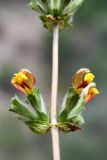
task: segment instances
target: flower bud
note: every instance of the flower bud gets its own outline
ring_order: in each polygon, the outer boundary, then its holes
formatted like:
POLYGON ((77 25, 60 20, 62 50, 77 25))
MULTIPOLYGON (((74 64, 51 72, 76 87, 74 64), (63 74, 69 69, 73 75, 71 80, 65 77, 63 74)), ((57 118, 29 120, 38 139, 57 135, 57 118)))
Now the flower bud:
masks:
POLYGON ((26 94, 31 94, 33 91, 35 86, 36 80, 34 76, 29 70, 25 69, 21 69, 18 73, 14 74, 14 76, 12 78, 11 83, 12 83, 14 87, 23 92, 26 94))

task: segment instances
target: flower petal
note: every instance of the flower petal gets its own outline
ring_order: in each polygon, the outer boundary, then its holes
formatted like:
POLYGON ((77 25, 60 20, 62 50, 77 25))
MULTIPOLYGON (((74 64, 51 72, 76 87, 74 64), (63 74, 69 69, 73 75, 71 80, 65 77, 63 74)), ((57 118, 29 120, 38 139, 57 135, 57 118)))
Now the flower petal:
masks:
POLYGON ((84 82, 85 80, 88 84, 91 83, 94 79, 95 78, 94 74, 90 73, 87 73, 84 78, 84 82))
POLYGON ((73 77, 72 82, 74 89, 80 89, 81 87, 81 89, 87 86, 87 81, 84 81, 84 78, 86 74, 90 73, 90 70, 86 68, 81 68, 83 69, 78 70, 74 76, 73 77))
POLYGON ((23 92, 27 94, 31 94, 33 91, 36 81, 35 77, 34 76, 29 70, 25 69, 21 69, 18 73, 14 74, 13 79, 12 77, 11 83, 12 83, 14 87, 23 92))
POLYGON ((99 92, 97 88, 93 87, 91 89, 90 87, 88 94, 85 99, 85 101, 86 103, 92 100, 95 96, 99 94, 99 92))

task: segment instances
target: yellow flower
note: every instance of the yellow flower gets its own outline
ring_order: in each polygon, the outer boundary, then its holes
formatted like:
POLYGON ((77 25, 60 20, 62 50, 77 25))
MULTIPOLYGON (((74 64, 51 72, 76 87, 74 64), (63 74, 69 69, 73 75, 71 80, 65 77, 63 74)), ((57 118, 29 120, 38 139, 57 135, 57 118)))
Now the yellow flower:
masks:
POLYGON ((92 100, 95 96, 99 94, 98 88, 97 90, 95 87, 91 87, 91 89, 90 87, 87 95, 85 98, 85 101, 86 103, 92 100))
POLYGON ((93 81, 95 77, 90 71, 90 70, 86 68, 81 68, 83 69, 78 70, 74 76, 73 77, 72 81, 73 87, 77 93, 81 93, 82 89, 83 89, 87 86, 88 86, 89 83, 93 82, 93 81))
POLYGON ((36 80, 34 76, 29 70, 25 69, 21 69, 18 73, 14 74, 14 76, 12 78, 11 83, 12 83, 14 87, 23 92, 27 94, 31 94, 32 93, 35 86, 36 80))

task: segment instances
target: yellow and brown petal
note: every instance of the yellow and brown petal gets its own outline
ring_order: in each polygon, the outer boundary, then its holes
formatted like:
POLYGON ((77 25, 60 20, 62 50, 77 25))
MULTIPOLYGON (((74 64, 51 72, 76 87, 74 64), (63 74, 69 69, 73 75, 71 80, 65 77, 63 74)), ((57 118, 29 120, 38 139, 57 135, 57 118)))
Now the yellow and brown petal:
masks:
POLYGON ((36 80, 34 76, 29 70, 25 69, 21 69, 18 73, 14 74, 13 79, 12 77, 11 83, 12 83, 14 87, 23 92, 27 94, 31 94, 32 93, 35 86, 36 80))
POLYGON ((82 90, 84 88, 90 83, 94 80, 95 76, 90 72, 90 70, 86 68, 81 68, 83 69, 78 70, 74 76, 73 75, 72 81, 73 87, 75 90, 76 91, 78 92, 76 93, 80 93, 82 90))
POLYGON ((96 87, 93 87, 89 88, 89 90, 87 96, 86 94, 85 101, 86 103, 92 100, 95 96, 99 94, 99 92, 97 88, 96 87))

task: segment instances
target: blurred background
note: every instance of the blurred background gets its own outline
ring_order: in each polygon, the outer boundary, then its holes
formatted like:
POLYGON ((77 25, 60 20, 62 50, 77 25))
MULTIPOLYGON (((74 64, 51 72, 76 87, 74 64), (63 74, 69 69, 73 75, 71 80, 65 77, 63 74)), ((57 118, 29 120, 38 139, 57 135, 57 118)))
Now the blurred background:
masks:
MULTIPOLYGON (((51 160, 51 139, 50 134, 43 136, 36 136, 20 121, 15 118, 13 114, 8 111, 9 102, 11 97, 16 93, 20 96, 22 95, 14 89, 10 82, 12 75, 20 69, 23 68, 27 68, 35 74, 37 79, 37 84, 41 90, 48 107, 50 105, 51 75, 51 56, 52 38, 52 34, 43 28, 41 22, 38 18, 38 15, 27 6, 28 0, 0 0, 0 160, 51 160)), ((59 50, 60 54, 59 59, 60 63, 59 74, 59 105, 66 91, 67 87, 71 85, 71 78, 75 71, 82 67, 89 67, 96 76, 96 80, 95 80, 100 91, 100 95, 96 97, 93 101, 87 104, 87 111, 83 114, 86 122, 82 127, 83 129, 74 133, 64 134, 60 133, 61 151, 61 156, 62 160, 94 160, 107 159, 107 104, 107 54, 107 0, 85 0, 85 2, 75 15, 73 28, 68 28, 60 33, 60 48, 59 50)))

